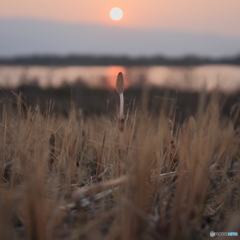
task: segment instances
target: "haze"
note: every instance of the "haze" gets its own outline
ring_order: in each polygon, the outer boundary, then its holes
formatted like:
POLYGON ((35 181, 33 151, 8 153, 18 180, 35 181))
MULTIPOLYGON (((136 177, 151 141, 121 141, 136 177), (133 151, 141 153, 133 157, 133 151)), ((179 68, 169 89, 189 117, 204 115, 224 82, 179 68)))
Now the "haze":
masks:
MULTIPOLYGON (((99 1, 67 0, 11 0, 9 1, 0 1, 0 25, 2 33, 1 55, 6 55, 40 53, 48 53, 49 49, 53 49, 52 53, 81 53, 80 48, 68 48, 69 42, 65 42, 64 50, 60 51, 63 46, 59 44, 59 50, 54 50, 56 46, 50 45, 48 41, 44 47, 44 40, 51 38, 54 41, 51 37, 54 31, 59 35, 65 35, 65 32, 61 32, 56 29, 52 29, 48 31, 49 35, 39 36, 39 32, 26 32, 26 25, 16 25, 11 29, 12 24, 6 24, 6 20, 10 20, 15 19, 16 23, 22 18, 34 27, 36 21, 52 22, 68 26, 86 26, 86 34, 88 34, 87 28, 93 26, 100 26, 106 28, 109 34, 111 34, 110 28, 120 28, 126 43, 129 31, 127 30, 137 31, 143 44, 146 41, 146 46, 151 45, 151 41, 158 42, 166 33, 175 36, 171 38, 165 37, 164 42, 172 44, 165 45, 160 49, 152 47, 149 51, 140 47, 134 46, 135 50, 131 53, 132 45, 125 49, 123 45, 118 47, 124 49, 118 52, 104 51, 109 54, 115 54, 128 53, 136 55, 147 54, 162 53, 166 55, 182 55, 191 53, 195 54, 217 56, 239 54, 240 50, 240 17, 240 1, 236 0, 153 0, 146 1, 142 0, 103 0, 99 1), (113 7, 120 7, 124 13, 124 17, 119 21, 112 21, 109 16, 109 10, 113 7), (146 35, 146 31, 154 32, 153 37, 158 33, 159 39, 150 40, 146 35), (34 45, 34 41, 39 41, 40 46, 35 49, 34 45), (186 42, 184 46, 178 44, 179 38, 182 43, 186 42), (24 46, 20 46, 16 39, 20 40, 24 46), (33 39, 33 35, 38 35, 38 39, 33 39), (24 32, 26 36, 21 36, 20 32, 24 32), (195 44, 196 40, 203 45, 195 44), (31 36, 30 41, 27 36, 31 36), (26 48, 25 52, 22 50, 26 48)), ((90 51, 92 47, 81 45, 86 53, 95 53, 90 51)), ((98 30, 100 39, 104 38, 98 30)), ((108 41, 105 46, 108 50, 108 41)), ((108 34, 105 39, 110 39, 108 34)), ((84 36, 84 31, 80 39, 84 36)), ((113 43, 114 47, 118 45, 113 43)))

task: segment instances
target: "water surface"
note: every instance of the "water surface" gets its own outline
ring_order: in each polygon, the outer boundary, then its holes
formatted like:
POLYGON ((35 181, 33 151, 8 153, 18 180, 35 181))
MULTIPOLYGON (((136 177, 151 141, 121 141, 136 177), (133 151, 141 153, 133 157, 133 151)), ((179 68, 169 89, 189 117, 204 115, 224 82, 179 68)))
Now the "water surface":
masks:
POLYGON ((57 67, 43 67, 37 66, 33 67, 17 66, 0 66, 0 85, 12 87, 24 83, 28 83, 32 81, 37 81, 41 87, 53 86, 56 87, 66 82, 70 84, 76 81, 80 81, 92 87, 114 88, 117 74, 121 70, 125 76, 126 86, 141 84, 145 84, 168 87, 172 87, 179 89, 199 90, 205 87, 208 91, 218 86, 225 91, 234 91, 240 89, 240 66, 220 65, 205 65, 207 66, 189 67, 171 67, 161 66, 139 67, 104 66, 99 66, 83 67, 79 66, 57 67))

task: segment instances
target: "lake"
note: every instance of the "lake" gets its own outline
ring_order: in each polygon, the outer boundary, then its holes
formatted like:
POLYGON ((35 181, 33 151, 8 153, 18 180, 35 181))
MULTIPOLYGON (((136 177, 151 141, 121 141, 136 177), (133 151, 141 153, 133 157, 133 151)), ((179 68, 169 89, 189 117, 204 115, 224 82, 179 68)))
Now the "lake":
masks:
POLYGON ((52 86, 57 87, 66 82, 70 84, 78 80, 92 87, 114 88, 117 75, 119 71, 123 72, 126 82, 125 86, 133 86, 139 84, 144 84, 168 87, 172 87, 178 89, 201 90, 204 86, 208 91, 218 86, 223 90, 229 92, 240 89, 240 66, 220 65, 205 65, 207 66, 187 67, 175 67, 159 66, 137 67, 107 66, 98 66, 84 67, 80 66, 56 67, 47 67, 33 66, 29 67, 23 66, 0 66, 0 85, 6 87, 14 87, 22 83, 28 83, 36 80, 42 88, 43 87, 52 86))

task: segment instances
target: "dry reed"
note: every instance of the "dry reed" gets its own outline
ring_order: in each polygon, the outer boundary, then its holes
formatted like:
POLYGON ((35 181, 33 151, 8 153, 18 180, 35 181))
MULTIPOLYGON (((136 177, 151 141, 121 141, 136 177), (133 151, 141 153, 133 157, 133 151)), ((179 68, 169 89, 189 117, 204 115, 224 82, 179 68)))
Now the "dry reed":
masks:
MULTIPOLYGON (((1 153, 0 166, 1 170, 0 193, 0 239, 26 239, 30 240, 71 239, 180 239, 208 239, 210 231, 231 231, 240 232, 240 227, 236 223, 239 219, 240 188, 239 178, 240 139, 235 133, 232 121, 221 122, 218 102, 214 96, 206 111, 201 111, 197 118, 191 117, 182 124, 173 122, 163 113, 158 117, 133 113, 124 127, 124 136, 127 142, 121 143, 125 147, 123 176, 119 176, 119 133, 114 122, 107 117, 91 117, 83 121, 79 121, 74 107, 70 110, 68 119, 48 113, 42 115, 35 109, 30 108, 23 112, 21 99, 17 100, 17 111, 8 107, 1 113, 0 142, 1 153)), ((117 76, 122 85, 118 92, 123 93, 123 75, 117 76)), ((119 119, 124 119, 124 113, 121 104, 119 119)))

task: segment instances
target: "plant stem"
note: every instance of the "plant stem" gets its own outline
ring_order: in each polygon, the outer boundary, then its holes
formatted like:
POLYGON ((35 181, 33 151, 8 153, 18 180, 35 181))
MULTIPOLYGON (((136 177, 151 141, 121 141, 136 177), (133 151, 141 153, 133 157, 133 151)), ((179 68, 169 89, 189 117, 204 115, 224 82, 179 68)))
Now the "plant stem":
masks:
POLYGON ((124 119, 124 100, 123 93, 119 93, 120 99, 120 108, 119 121, 125 120, 124 119))

